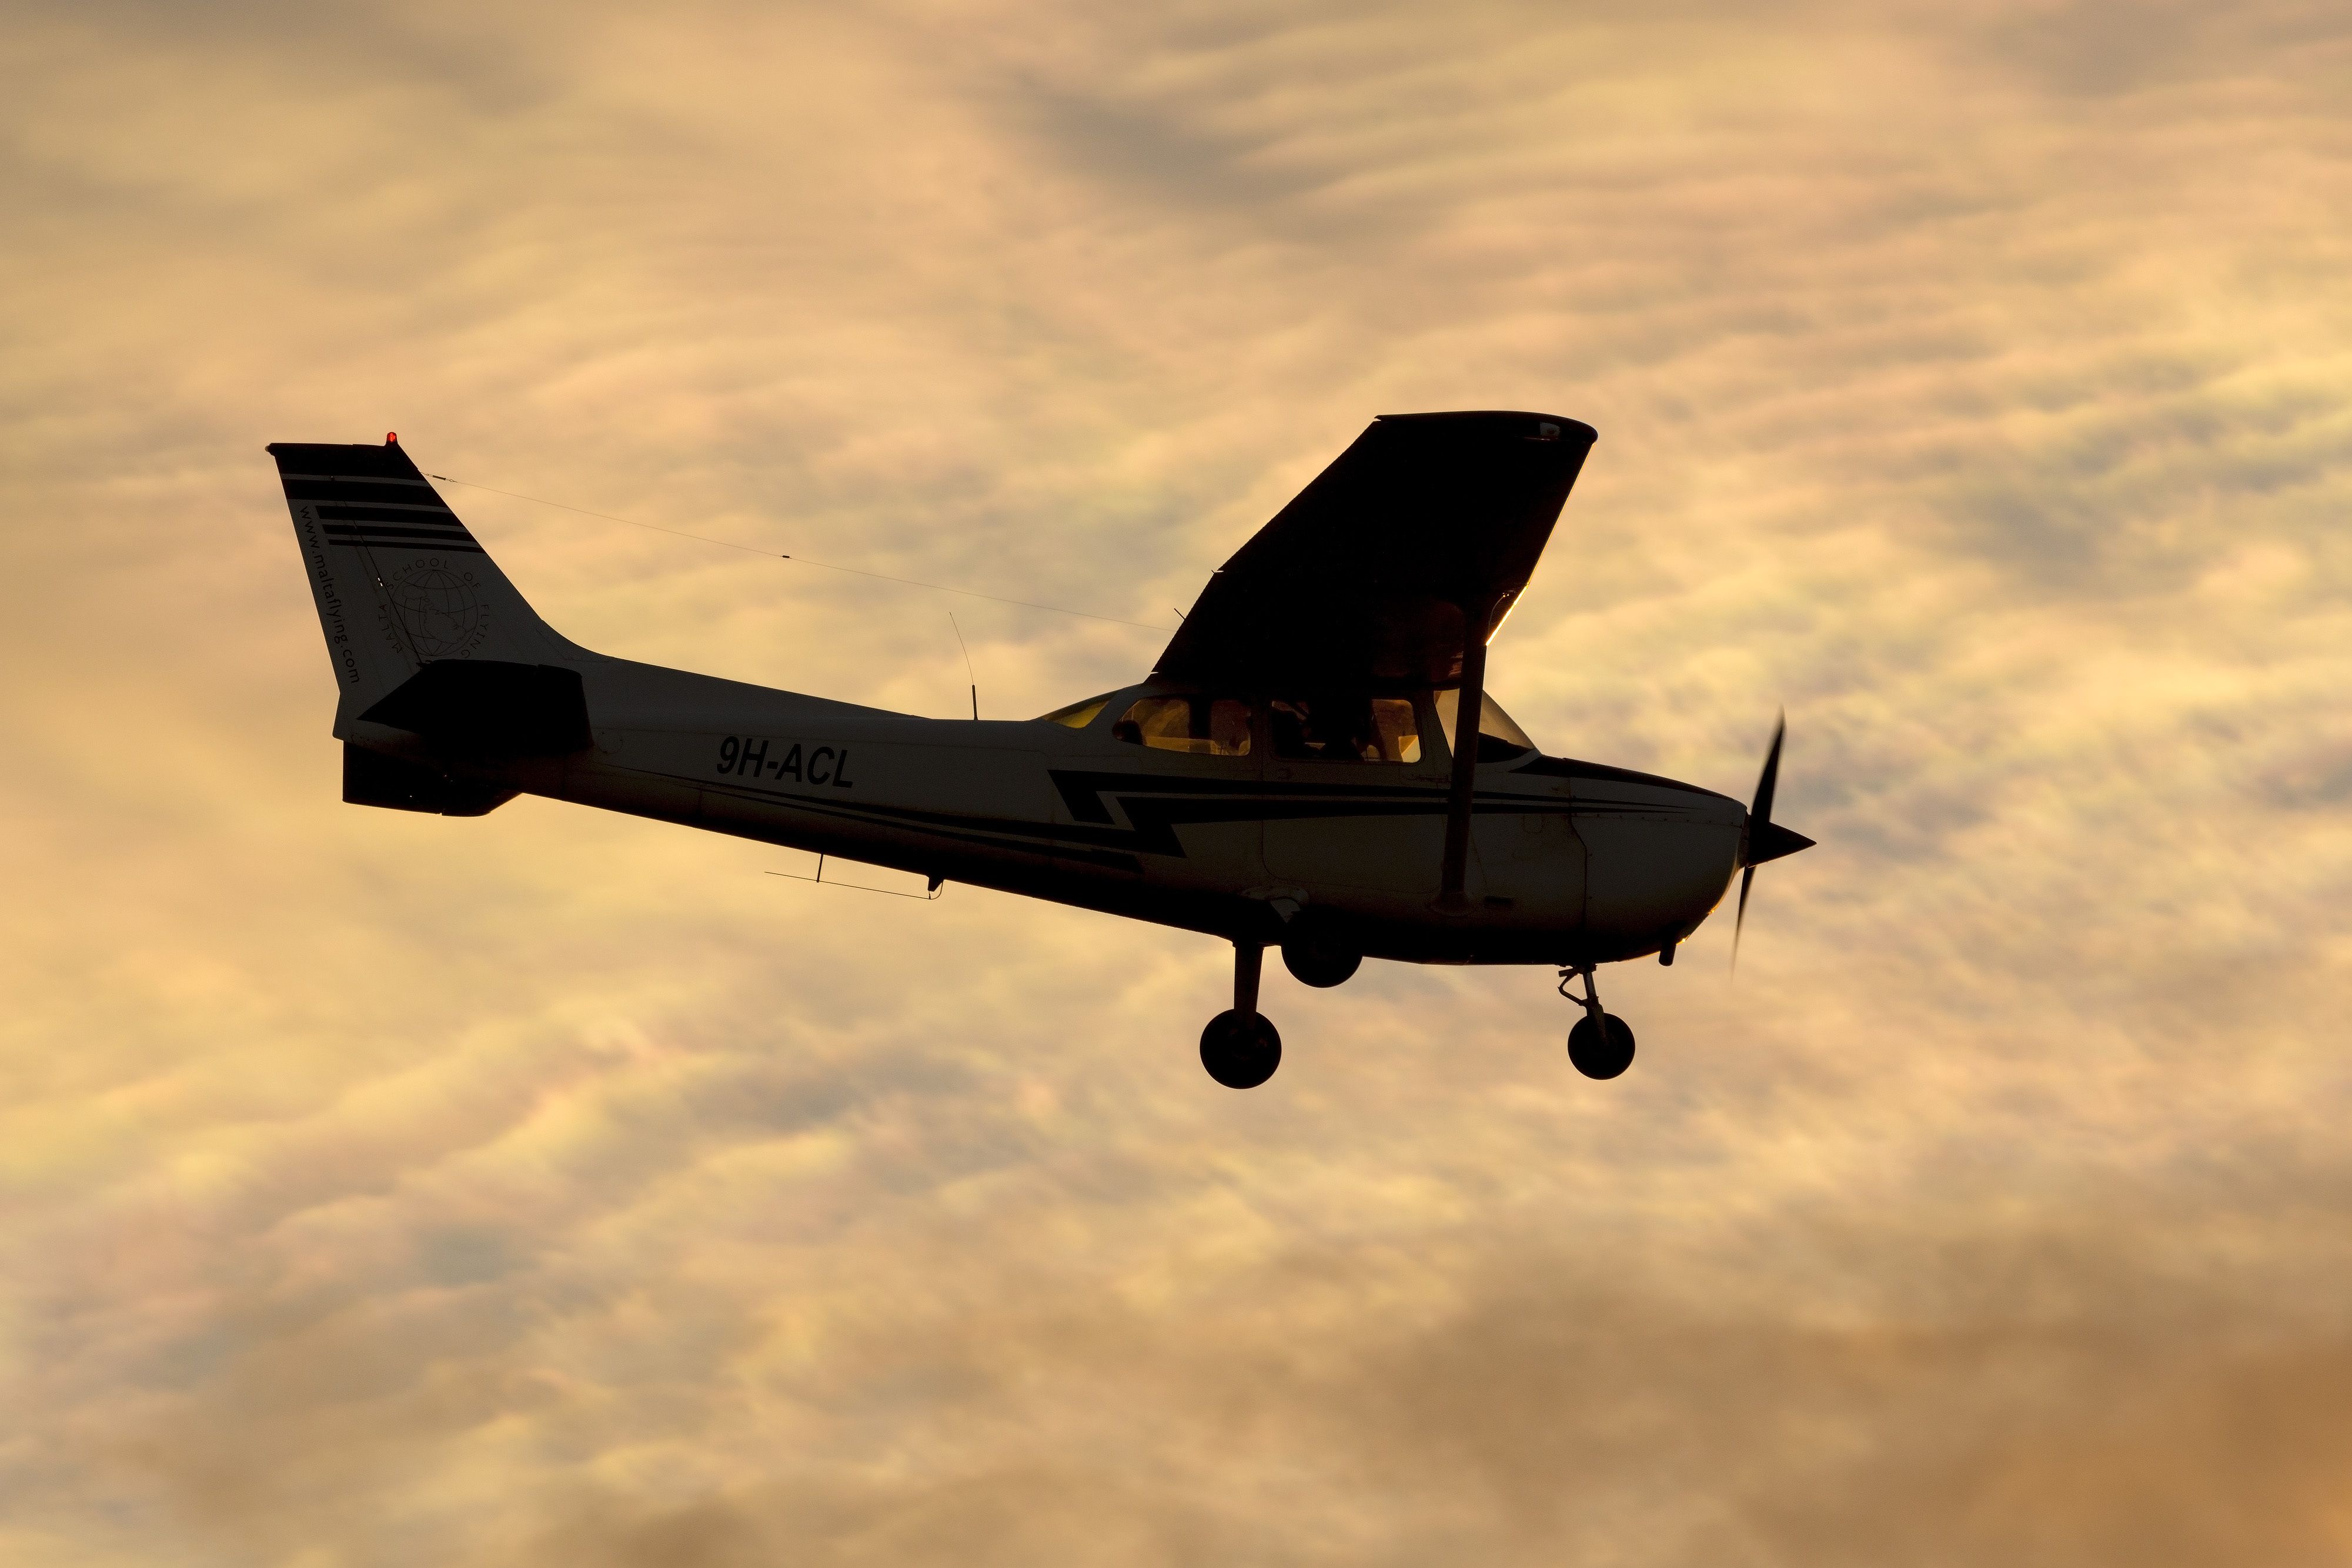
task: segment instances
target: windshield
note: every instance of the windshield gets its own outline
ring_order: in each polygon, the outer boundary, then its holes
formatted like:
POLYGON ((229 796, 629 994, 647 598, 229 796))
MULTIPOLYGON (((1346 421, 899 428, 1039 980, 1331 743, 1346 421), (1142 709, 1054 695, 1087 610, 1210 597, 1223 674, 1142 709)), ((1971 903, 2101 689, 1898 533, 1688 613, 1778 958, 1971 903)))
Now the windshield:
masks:
POLYGON ((1115 694, 1105 694, 1061 708, 1040 716, 1039 721, 1055 723, 1075 729, 1085 729, 1099 716, 1115 694))
MULTIPOLYGON (((1497 705, 1491 693, 1486 693, 1480 706, 1479 761, 1499 760, 1537 749, 1530 737, 1497 705)), ((1451 755, 1459 706, 1459 688, 1450 688, 1433 692, 1433 705, 1451 755)))

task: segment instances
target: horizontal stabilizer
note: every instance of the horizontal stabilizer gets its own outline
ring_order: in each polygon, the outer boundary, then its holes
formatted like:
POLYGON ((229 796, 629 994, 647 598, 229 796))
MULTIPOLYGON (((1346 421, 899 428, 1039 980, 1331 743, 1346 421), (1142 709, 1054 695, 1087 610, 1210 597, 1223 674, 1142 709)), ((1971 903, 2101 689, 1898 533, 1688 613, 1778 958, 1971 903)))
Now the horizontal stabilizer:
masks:
POLYGON ((387 756, 345 743, 342 800, 347 803, 461 817, 481 816, 515 797, 517 790, 467 783, 433 768, 387 756))

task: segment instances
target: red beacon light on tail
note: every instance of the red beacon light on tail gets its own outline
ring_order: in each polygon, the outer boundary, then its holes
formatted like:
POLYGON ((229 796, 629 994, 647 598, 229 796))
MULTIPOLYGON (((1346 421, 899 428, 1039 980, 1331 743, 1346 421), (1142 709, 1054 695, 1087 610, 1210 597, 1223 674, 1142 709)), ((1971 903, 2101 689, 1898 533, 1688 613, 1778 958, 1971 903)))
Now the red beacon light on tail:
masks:
POLYGON ((397 436, 395 432, 387 432, 385 438, 385 444, 389 446, 397 444, 397 436))

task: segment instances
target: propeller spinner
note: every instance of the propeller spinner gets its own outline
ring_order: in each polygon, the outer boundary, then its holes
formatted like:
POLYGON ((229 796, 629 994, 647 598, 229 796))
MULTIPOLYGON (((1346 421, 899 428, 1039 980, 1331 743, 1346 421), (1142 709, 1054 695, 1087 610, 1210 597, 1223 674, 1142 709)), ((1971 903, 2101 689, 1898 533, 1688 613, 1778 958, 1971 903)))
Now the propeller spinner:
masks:
POLYGON ((1741 883, 1736 918, 1732 962, 1735 968, 1739 941, 1756 866, 1812 847, 1816 841, 1770 821, 1786 727, 1784 711, 1779 718, 1759 779, 1743 840, 1741 883))

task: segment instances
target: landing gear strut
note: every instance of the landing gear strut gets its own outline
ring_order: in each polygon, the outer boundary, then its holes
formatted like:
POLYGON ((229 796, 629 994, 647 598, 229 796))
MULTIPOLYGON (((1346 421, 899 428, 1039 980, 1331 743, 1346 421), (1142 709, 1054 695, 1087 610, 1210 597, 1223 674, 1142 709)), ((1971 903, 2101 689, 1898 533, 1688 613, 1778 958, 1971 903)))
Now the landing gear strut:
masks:
POLYGON ((1603 1011, 1598 998, 1594 967, 1587 963, 1561 967, 1559 993, 1583 1008, 1586 1015, 1570 1031, 1567 1048, 1571 1062, 1585 1076, 1598 1080, 1614 1079, 1628 1069, 1635 1053, 1635 1038, 1623 1019, 1603 1011), (1583 995, 1570 991, 1570 980, 1582 978, 1583 995))
POLYGON ((1214 1017, 1203 1030, 1200 1046, 1201 1061, 1213 1079, 1228 1088, 1245 1089, 1260 1085, 1273 1075, 1281 1059, 1281 1040, 1274 1024, 1256 1010, 1264 953, 1263 946, 1235 943, 1234 1008, 1214 1017))

